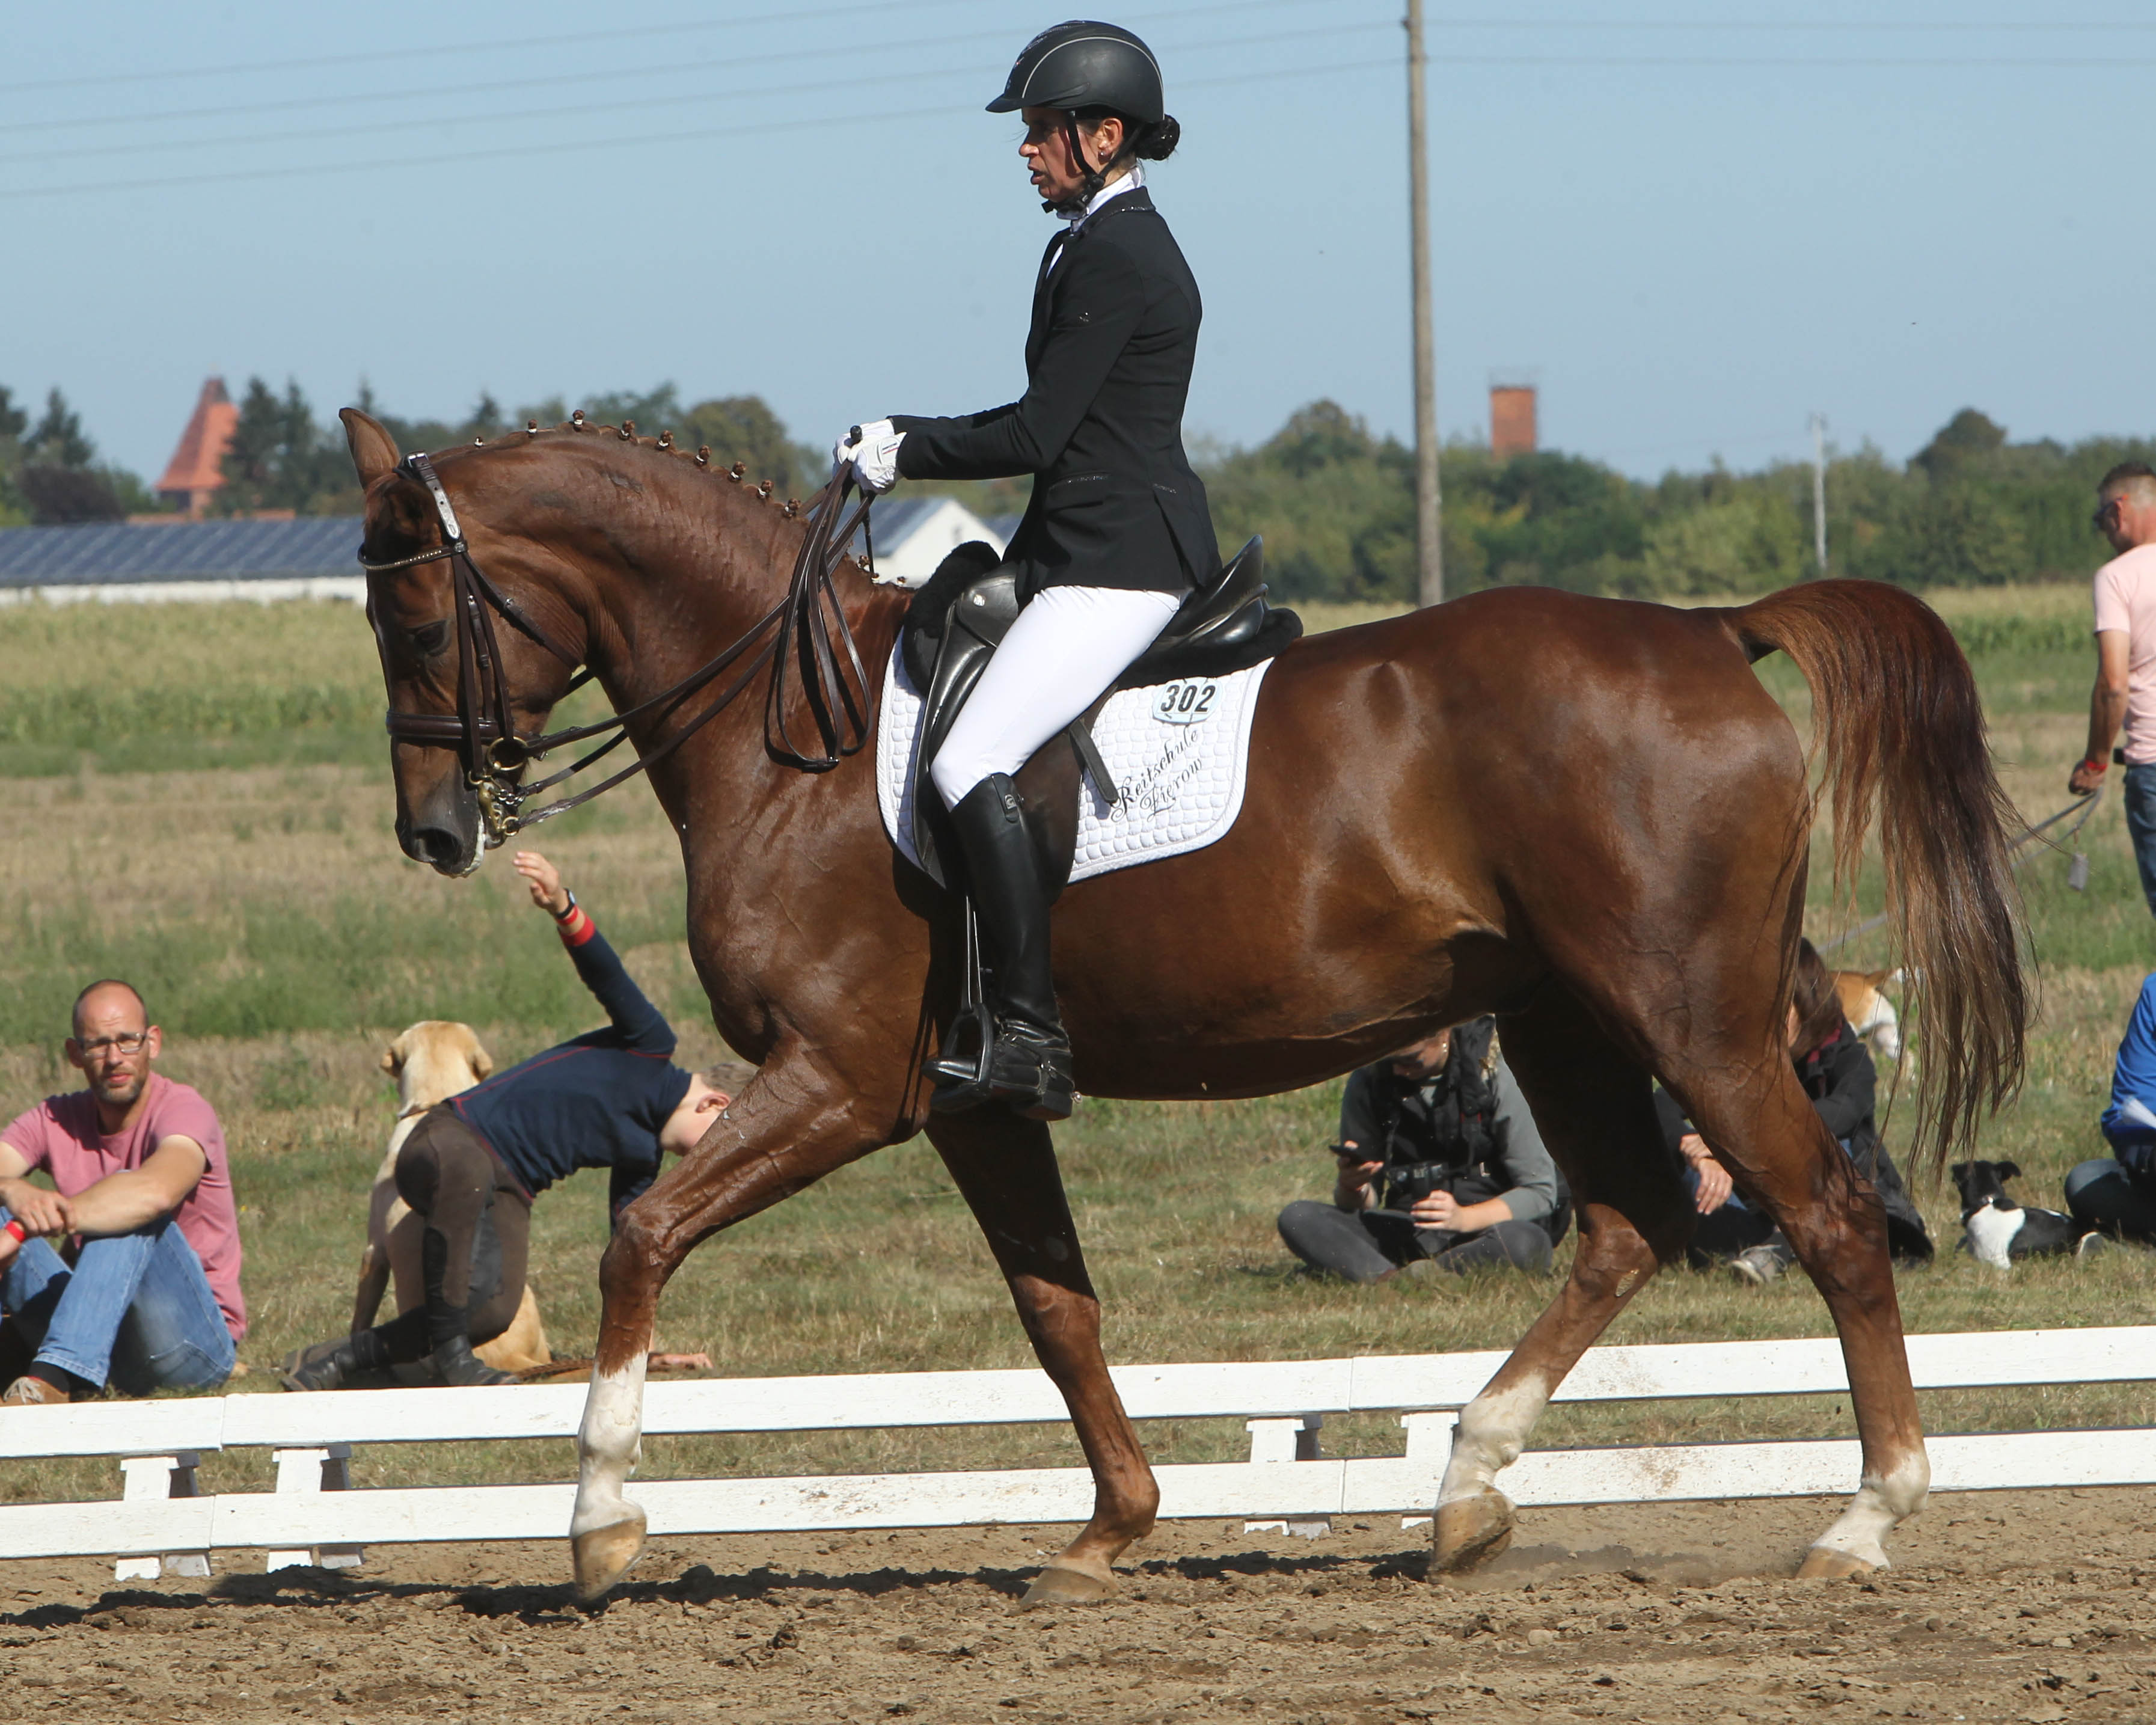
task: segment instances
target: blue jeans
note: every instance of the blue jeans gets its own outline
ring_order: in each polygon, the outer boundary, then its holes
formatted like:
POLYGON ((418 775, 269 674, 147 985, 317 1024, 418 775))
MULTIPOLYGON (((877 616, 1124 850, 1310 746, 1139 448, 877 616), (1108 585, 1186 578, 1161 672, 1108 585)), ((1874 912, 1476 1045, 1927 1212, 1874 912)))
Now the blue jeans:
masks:
POLYGON ((2156 913, 2156 764, 2130 766, 2126 770, 2123 781, 2123 807, 2144 896, 2153 913, 2156 913))
POLYGON ((228 1378, 236 1358, 234 1341, 197 1255, 178 1226, 168 1216, 126 1235, 87 1239, 72 1270, 48 1241, 35 1238, 24 1243, 0 1277, 0 1309, 12 1317, 41 1363, 60 1368, 95 1386, 110 1383, 125 1395, 145 1395, 159 1388, 211 1388, 228 1378))

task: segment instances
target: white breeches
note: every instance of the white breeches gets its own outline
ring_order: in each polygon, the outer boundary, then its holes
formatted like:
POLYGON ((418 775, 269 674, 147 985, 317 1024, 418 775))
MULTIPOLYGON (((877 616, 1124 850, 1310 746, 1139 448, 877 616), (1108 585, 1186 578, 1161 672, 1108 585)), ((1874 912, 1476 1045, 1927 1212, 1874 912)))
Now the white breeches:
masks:
POLYGON ((993 773, 1014 774, 1041 746, 1080 716, 1159 635, 1183 602, 1178 593, 1083 587, 1050 587, 1025 603, 965 703, 929 770, 937 791, 949 808, 993 773))

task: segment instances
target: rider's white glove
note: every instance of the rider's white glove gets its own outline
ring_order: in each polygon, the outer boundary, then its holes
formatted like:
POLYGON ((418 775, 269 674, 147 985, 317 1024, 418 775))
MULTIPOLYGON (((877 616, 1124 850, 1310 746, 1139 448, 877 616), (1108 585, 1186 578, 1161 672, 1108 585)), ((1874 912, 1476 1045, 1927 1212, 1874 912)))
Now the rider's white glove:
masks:
POLYGON ((855 427, 834 447, 834 462, 851 465, 857 485, 866 494, 875 495, 889 490, 897 480, 897 453, 905 434, 896 431, 887 418, 855 427))

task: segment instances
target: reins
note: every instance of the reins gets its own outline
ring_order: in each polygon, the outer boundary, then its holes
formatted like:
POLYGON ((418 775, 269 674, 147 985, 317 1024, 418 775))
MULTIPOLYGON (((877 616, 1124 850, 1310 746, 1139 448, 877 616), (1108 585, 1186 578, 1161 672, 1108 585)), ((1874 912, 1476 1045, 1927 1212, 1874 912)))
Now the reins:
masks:
MULTIPOLYGON (((773 670, 765 711, 766 748, 782 763, 810 773, 827 772, 864 747, 870 734, 873 705, 865 669, 831 578, 856 529, 866 533, 870 497, 846 511, 851 475, 839 471, 809 511, 809 526, 783 598, 724 651, 659 693, 602 721, 527 737, 517 735, 495 624, 495 614, 576 671, 562 697, 593 680, 594 670, 503 594, 478 567, 429 456, 414 452, 403 464, 430 492, 443 533, 442 546, 399 559, 359 562, 369 572, 391 572, 439 559, 450 562, 458 659, 458 706, 454 713, 387 712, 386 728, 393 740, 458 749, 491 845, 594 798, 666 757, 725 710, 768 664, 773 670), (748 661, 712 703, 665 740, 596 785, 525 813, 529 799, 572 778, 619 746, 639 719, 670 715, 746 657, 748 661), (797 747, 787 726, 788 662, 797 659, 802 696, 816 726, 815 752, 797 747), (602 737, 607 740, 560 771, 530 784, 520 778, 525 768, 557 747, 602 737), (833 649, 834 623, 846 665, 833 649)), ((872 538, 865 552, 873 575, 872 538)))

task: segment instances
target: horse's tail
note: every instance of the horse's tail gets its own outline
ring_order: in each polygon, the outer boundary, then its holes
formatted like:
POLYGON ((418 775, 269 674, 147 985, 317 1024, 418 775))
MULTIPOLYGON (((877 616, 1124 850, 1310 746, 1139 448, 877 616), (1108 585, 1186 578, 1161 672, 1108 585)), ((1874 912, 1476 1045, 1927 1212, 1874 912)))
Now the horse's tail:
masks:
POLYGON ((1935 1165, 1969 1150, 1979 1122, 2020 1088, 2030 1001, 2020 962, 2019 906, 2005 832, 2017 819, 1994 778, 1976 681, 1961 648, 1939 616, 1914 595, 1882 583, 1843 579, 1795 585, 1722 614, 1725 626, 1753 660, 1779 649, 1794 660, 1814 697, 1815 749, 1825 757, 1822 793, 1831 793, 1837 896, 1853 887, 1866 834, 1878 819, 1888 908, 1901 934, 1902 964, 1919 978, 1927 1058, 1920 1079, 1912 1161, 1935 1165))

